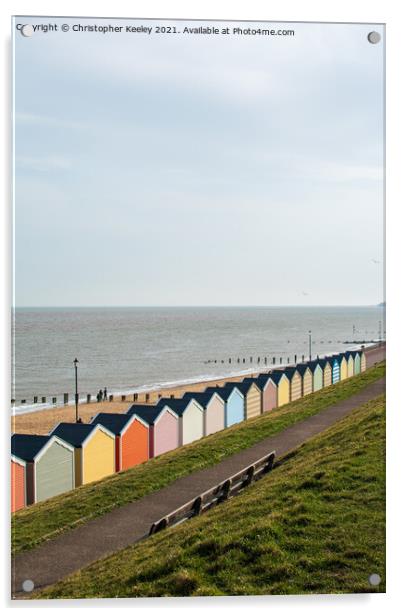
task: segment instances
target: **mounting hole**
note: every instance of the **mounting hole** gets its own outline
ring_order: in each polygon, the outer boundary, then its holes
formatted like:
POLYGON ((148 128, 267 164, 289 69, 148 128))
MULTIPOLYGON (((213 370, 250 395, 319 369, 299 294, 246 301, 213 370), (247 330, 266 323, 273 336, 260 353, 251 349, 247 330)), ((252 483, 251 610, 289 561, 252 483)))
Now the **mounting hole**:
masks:
POLYGON ((369 576, 368 580, 371 586, 377 586, 379 585, 381 581, 381 577, 378 574, 374 573, 369 576))
POLYGON ((376 44, 380 42, 381 38, 381 34, 375 31, 373 31, 369 33, 367 37, 369 42, 372 44, 376 44))
POLYGON ((27 25, 22 26, 21 30, 21 34, 25 37, 30 37, 33 35, 34 31, 32 25, 27 24, 27 25))
POLYGON ((28 579, 29 580, 25 580, 22 585, 22 589, 26 592, 32 592, 33 588, 34 590, 34 585, 33 581, 28 579))

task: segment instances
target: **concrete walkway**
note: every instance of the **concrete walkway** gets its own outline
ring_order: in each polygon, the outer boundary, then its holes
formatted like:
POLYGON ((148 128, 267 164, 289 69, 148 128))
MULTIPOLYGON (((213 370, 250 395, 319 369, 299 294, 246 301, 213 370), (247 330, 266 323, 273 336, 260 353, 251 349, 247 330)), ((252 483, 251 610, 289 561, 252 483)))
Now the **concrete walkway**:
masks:
POLYGON ((38 547, 16 556, 12 563, 12 598, 26 598, 30 596, 22 590, 22 585, 25 580, 32 580, 36 589, 43 588, 58 581, 97 560, 135 543, 147 534, 152 523, 224 480, 274 449, 278 459, 299 446, 310 438, 325 430, 363 404, 385 392, 385 379, 382 378, 366 387, 358 393, 343 401, 331 406, 311 417, 295 424, 272 437, 267 438, 251 447, 227 458, 213 467, 195 472, 178 480, 166 487, 139 500, 118 508, 75 529, 64 533, 58 537, 38 547))

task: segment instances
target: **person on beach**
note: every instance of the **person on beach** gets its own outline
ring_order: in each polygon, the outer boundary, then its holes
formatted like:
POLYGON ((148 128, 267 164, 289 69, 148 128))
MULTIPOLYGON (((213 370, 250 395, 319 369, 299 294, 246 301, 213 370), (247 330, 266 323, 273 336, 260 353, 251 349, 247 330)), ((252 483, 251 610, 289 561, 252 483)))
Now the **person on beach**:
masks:
POLYGON ((97 401, 100 402, 101 402, 103 397, 103 393, 101 389, 100 389, 97 395, 97 401))
POLYGON ((103 394, 104 401, 105 400, 106 402, 107 398, 107 389, 105 386, 103 394))

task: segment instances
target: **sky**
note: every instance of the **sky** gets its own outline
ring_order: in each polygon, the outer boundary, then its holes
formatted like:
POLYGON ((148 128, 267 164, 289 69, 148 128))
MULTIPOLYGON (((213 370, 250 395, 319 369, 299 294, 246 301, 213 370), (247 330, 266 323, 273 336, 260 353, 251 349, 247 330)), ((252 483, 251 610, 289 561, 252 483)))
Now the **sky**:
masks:
POLYGON ((286 305, 360 305, 380 303, 383 298, 383 26, 347 24, 272 24, 268 27, 293 29, 294 37, 121 33, 73 33, 72 24, 167 26, 267 27, 264 23, 135 21, 16 17, 15 24, 58 24, 59 32, 35 32, 31 38, 14 31, 14 121, 15 131, 14 246, 15 306, 286 305), (382 36, 378 45, 369 44, 366 34, 375 28, 382 36), (71 26, 69 32, 60 31, 61 23, 71 26))

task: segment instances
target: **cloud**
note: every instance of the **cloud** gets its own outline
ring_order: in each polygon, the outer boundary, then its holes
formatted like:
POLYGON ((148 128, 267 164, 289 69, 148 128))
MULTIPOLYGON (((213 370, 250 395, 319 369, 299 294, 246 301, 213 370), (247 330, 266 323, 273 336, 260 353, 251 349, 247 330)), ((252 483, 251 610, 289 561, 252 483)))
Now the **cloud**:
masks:
POLYGON ((17 156, 16 159, 16 166, 22 168, 45 173, 56 170, 62 171, 71 169, 72 165, 72 161, 70 159, 60 156, 37 157, 17 156))

